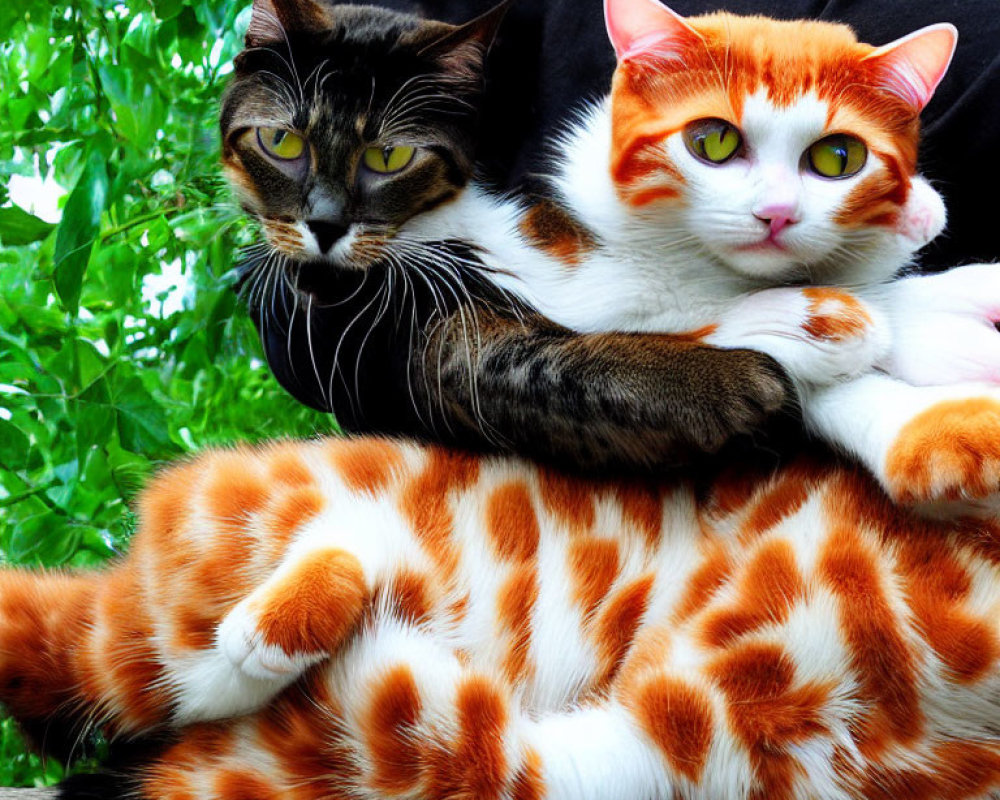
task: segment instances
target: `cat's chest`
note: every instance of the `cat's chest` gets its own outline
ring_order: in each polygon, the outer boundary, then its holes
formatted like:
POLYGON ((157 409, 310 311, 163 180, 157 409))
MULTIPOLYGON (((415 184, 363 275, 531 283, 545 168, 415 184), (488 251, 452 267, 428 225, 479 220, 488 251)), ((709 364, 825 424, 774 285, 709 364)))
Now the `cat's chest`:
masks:
POLYGON ((705 327, 718 321, 743 293, 736 281, 717 274, 707 274, 695 260, 667 260, 617 252, 608 248, 570 270, 535 276, 525 284, 527 292, 536 307, 556 322, 579 331, 685 332, 705 327))

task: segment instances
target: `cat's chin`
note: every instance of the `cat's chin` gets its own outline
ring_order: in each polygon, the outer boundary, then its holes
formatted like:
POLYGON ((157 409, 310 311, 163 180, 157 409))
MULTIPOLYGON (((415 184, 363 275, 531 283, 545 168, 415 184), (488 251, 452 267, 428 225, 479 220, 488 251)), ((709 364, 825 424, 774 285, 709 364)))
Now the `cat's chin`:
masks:
POLYGON ((770 282, 787 282, 800 279, 805 276, 806 270, 801 259, 788 249, 766 242, 761 244, 731 248, 724 253, 719 253, 718 258, 732 271, 747 278, 760 279, 770 282))

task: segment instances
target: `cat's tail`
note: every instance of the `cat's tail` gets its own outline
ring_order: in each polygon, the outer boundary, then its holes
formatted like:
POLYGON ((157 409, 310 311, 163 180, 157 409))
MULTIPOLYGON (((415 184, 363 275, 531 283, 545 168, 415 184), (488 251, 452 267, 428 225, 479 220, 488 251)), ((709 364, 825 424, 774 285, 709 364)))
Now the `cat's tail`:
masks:
POLYGON ((159 662, 154 652, 150 622, 136 598, 141 595, 138 572, 125 562, 107 571, 77 574, 14 569, 0 572, 0 700, 44 750, 59 752, 64 744, 72 745, 91 724, 105 724, 110 735, 138 733, 159 725, 170 711, 170 700, 157 689, 159 662))

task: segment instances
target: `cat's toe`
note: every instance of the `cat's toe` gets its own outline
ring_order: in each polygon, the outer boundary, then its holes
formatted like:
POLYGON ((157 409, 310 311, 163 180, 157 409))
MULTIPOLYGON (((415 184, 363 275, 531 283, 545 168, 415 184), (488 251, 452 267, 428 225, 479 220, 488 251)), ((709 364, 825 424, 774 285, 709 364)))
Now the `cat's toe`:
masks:
POLYGON ((257 615, 253 613, 249 603, 241 603, 226 616, 219 627, 217 635, 218 646, 229 661, 243 673, 250 677, 265 680, 286 681, 304 672, 310 666, 325 658, 327 653, 287 653, 279 646, 266 643, 258 622, 257 615))
POLYGON ((771 357, 755 351, 733 351, 743 356, 734 376, 730 375, 719 393, 719 403, 717 407, 721 417, 721 426, 726 432, 747 433, 762 428, 768 417, 782 409, 788 402, 792 392, 790 379, 780 365, 771 357))

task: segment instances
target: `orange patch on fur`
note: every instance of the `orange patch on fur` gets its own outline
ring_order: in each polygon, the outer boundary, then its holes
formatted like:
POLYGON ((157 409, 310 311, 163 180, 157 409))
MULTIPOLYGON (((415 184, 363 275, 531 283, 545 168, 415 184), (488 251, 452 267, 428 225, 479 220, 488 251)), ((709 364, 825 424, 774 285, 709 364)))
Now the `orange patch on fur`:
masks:
POLYGON ((144 536, 149 538, 153 547, 169 548, 173 544, 177 532, 182 529, 190 514, 191 498, 201 478, 201 471, 197 464, 189 464, 172 468, 158 475, 154 481, 141 496, 138 513, 144 536))
POLYGON ((810 738, 826 734, 827 730, 822 720, 822 711, 829 694, 829 688, 813 683, 794 688, 794 667, 790 658, 777 645, 753 643, 725 651, 709 668, 709 673, 726 697, 730 727, 749 752, 760 789, 752 796, 773 800, 792 797, 795 778, 799 769, 796 760, 787 750, 789 745, 801 744, 810 738))
POLYGON ((529 749, 524 756, 520 767, 514 777, 510 794, 511 800, 543 800, 545 793, 545 786, 542 774, 542 764, 540 756, 536 751, 529 749))
POLYGON ((859 795, 867 800, 970 800, 983 797, 1000 786, 1000 749, 995 745, 952 741, 934 747, 927 760, 925 769, 895 769, 876 767, 864 774, 864 781, 859 787, 859 795))
POLYGON ((328 450, 328 457, 347 487, 353 491, 375 495, 386 488, 394 476, 399 473, 404 464, 403 458, 397 446, 388 440, 373 438, 331 440, 328 450))
POLYGON ((457 554, 452 540, 453 526, 453 516, 450 508, 449 497, 452 491, 459 491, 471 485, 478 478, 479 462, 475 456, 441 448, 428 448, 427 462, 423 470, 405 486, 400 501, 400 508, 422 544, 448 576, 457 568, 457 554))
POLYGON ((680 195, 680 190, 672 187, 658 187, 649 189, 638 191, 628 194, 628 203, 634 207, 644 207, 660 200, 677 199, 680 195))
POLYGON ((112 684, 106 694, 117 701, 112 706, 120 703, 124 711, 121 720, 112 725, 112 729, 137 731, 152 728, 162 723, 169 715, 172 705, 170 694, 163 688, 163 670, 154 642, 153 623, 144 607, 140 574, 136 571, 122 568, 114 571, 104 581, 95 617, 102 621, 101 627, 108 632, 102 650, 105 672, 112 684))
POLYGON ((796 472, 789 475, 785 475, 755 500, 753 507, 741 527, 740 538, 742 543, 747 544, 775 527, 798 511, 809 497, 814 488, 796 472))
POLYGON ((677 605, 673 618, 676 623, 684 622, 702 611, 709 603, 715 594, 727 581, 733 570, 733 563, 724 547, 714 546, 702 563, 686 581, 686 587, 677 605))
POLYGON ((585 619, 590 617, 607 595, 619 571, 620 564, 618 543, 612 540, 593 537, 587 537, 573 540, 569 545, 568 558, 573 584, 573 599, 581 608, 585 619))
POLYGON ((661 487, 635 479, 626 482, 624 481, 615 486, 614 492, 615 498, 621 505, 622 514, 627 525, 642 531, 650 548, 656 548, 660 543, 660 536, 663 517, 663 493, 661 487))
MULTIPOLYGON (((150 771, 142 780, 140 797, 152 800, 200 800, 200 794, 194 791, 189 778, 181 770, 171 765, 167 767, 156 765, 150 771)), ((169 758, 172 753, 166 754, 169 758)))
POLYGON ((407 792, 413 788, 420 778, 421 763, 419 745, 412 733, 419 720, 422 708, 421 696, 411 670, 406 666, 397 666, 390 669, 379 681, 373 690, 372 698, 365 713, 361 726, 373 769, 372 782, 375 789, 392 794, 407 792))
POLYGON ((881 583, 884 574, 875 557, 853 529, 844 527, 831 534, 822 551, 818 565, 818 574, 836 595, 839 603, 840 629, 851 654, 852 666, 858 678, 861 697, 872 709, 861 743, 877 750, 888 744, 887 736, 905 743, 919 735, 923 721, 916 684, 917 675, 913 655, 899 628, 895 614, 889 604, 881 583))
POLYGON ((310 520, 319 514, 326 505, 325 495, 318 489, 308 485, 295 488, 280 497, 265 515, 264 524, 267 532, 265 544, 273 547, 276 556, 282 553, 293 535, 297 532, 310 520))
POLYGON ((849 194, 843 206, 837 214, 834 221, 842 226, 855 228, 876 225, 892 227, 897 223, 902 206, 906 203, 910 187, 910 180, 896 160, 888 154, 879 154, 888 162, 886 171, 881 170, 863 179, 849 194))
POLYGON ((788 541, 778 540, 764 543, 743 571, 740 581, 738 599, 734 605, 713 612, 704 621, 700 637, 711 647, 724 647, 746 634, 766 625, 786 621, 791 608, 804 595, 804 583, 795 562, 794 550, 788 541))
POLYGON ((388 607, 401 619, 413 624, 418 624, 428 619, 432 608, 432 596, 428 577, 419 573, 408 570, 404 570, 395 574, 390 582, 384 589, 380 589, 388 599, 388 607))
POLYGON ((204 463, 203 475, 207 477, 208 484, 205 490, 205 501, 215 522, 225 530, 240 533, 245 531, 248 519, 264 506, 270 494, 270 489, 261 475, 257 474, 256 463, 245 451, 237 451, 217 453, 204 463))
POLYGON ((275 482, 291 487, 301 487, 310 485, 315 482, 314 476, 302 458, 303 447, 301 444, 288 442, 275 445, 271 448, 268 466, 270 478, 275 482))
POLYGON ((587 481, 575 478, 550 468, 539 468, 539 486, 542 500, 546 510, 573 532, 580 533, 588 531, 594 526, 596 512, 593 486, 587 481))
POLYGON ((536 571, 533 566, 520 566, 507 580, 500 589, 498 597, 498 616, 502 627, 510 636, 508 649, 502 665, 505 676, 512 682, 522 681, 530 674, 531 666, 528 659, 532 632, 531 618, 538 596, 538 583, 536 571))
POLYGON ((295 566, 258 606, 258 627, 265 643, 280 647, 286 654, 328 652, 336 647, 357 623, 361 615, 367 594, 362 567, 356 557, 343 550, 331 549, 308 554, 295 566))
POLYGON ((355 784, 360 780, 360 770, 343 744, 342 712, 330 696, 327 675, 320 669, 308 673, 298 682, 299 690, 281 694, 252 717, 254 739, 280 767, 286 785, 282 797, 288 800, 347 800, 339 789, 342 785, 355 784))
POLYGON ((458 731, 457 738, 440 752, 430 752, 430 778, 426 796, 436 798, 466 798, 478 800, 498 800, 502 797, 506 784, 507 763, 504 751, 503 740, 508 720, 506 701, 499 691, 484 678, 472 677, 465 680, 458 688, 455 702, 458 731))
MULTIPOLYGON (((662 150, 665 139, 678 131, 674 128, 662 127, 649 132, 644 132, 630 140, 627 145, 613 154, 612 161, 612 177, 617 184, 627 186, 638 183, 661 172, 679 182, 683 182, 682 175, 673 164, 668 161, 662 150)), ((623 111, 620 106, 617 110, 621 116, 623 111)), ((641 113, 630 108, 632 114, 641 113)), ((623 98, 622 105, 626 102, 623 98)))
POLYGON ((535 558, 540 536, 539 525, 529 489, 521 482, 509 482, 495 489, 488 499, 485 511, 487 531, 495 552, 500 558, 517 562, 523 562, 535 558))
POLYGON ((812 338, 834 341, 842 341, 860 336, 871 326, 873 321, 861 302, 852 295, 841 290, 824 287, 808 287, 801 290, 802 294, 809 300, 808 318, 802 327, 812 338))
POLYGON ((893 498, 901 502, 941 499, 955 500, 964 497, 983 497, 1000 489, 1000 403, 988 397, 942 401, 912 419, 902 428, 886 459, 886 474, 893 498))
POLYGON ((174 619, 174 634, 171 639, 171 647, 180 650, 194 651, 207 650, 214 646, 216 637, 216 629, 220 621, 220 616, 213 614, 208 614, 197 604, 186 604, 173 607, 172 612, 174 619))
POLYGON ((678 680, 661 675, 648 681, 640 687, 633 701, 635 715, 643 729, 665 756, 672 770, 695 783, 699 782, 713 737, 713 718, 711 705, 703 692, 678 680))
POLYGON ((214 780, 214 793, 221 800, 277 800, 284 796, 281 791, 270 782, 263 775, 241 770, 239 771, 224 771, 219 773, 214 780))
POLYGON ((717 331, 718 325, 714 324, 710 324, 688 331, 670 334, 670 339, 675 341, 697 343, 701 343, 717 331))
POLYGON ((598 690, 609 685, 615 678, 632 644, 646 610, 655 579, 654 575, 647 575, 633 581, 620 589, 608 599, 601 611, 597 620, 596 630, 597 640, 603 663, 603 670, 594 683, 598 690))
POLYGON ((967 683, 983 677, 992 668, 1000 654, 1000 650, 992 621, 975 617, 962 606, 971 591, 971 578, 945 540, 938 536, 908 536, 901 544, 901 565, 906 577, 906 585, 912 611, 918 622, 918 629, 951 673, 951 679, 967 683))
POLYGON ((526 212, 519 225, 519 231, 529 241, 558 260, 570 266, 578 266, 584 256, 596 247, 596 240, 590 230, 576 220, 566 209, 549 199, 542 199, 526 212))

